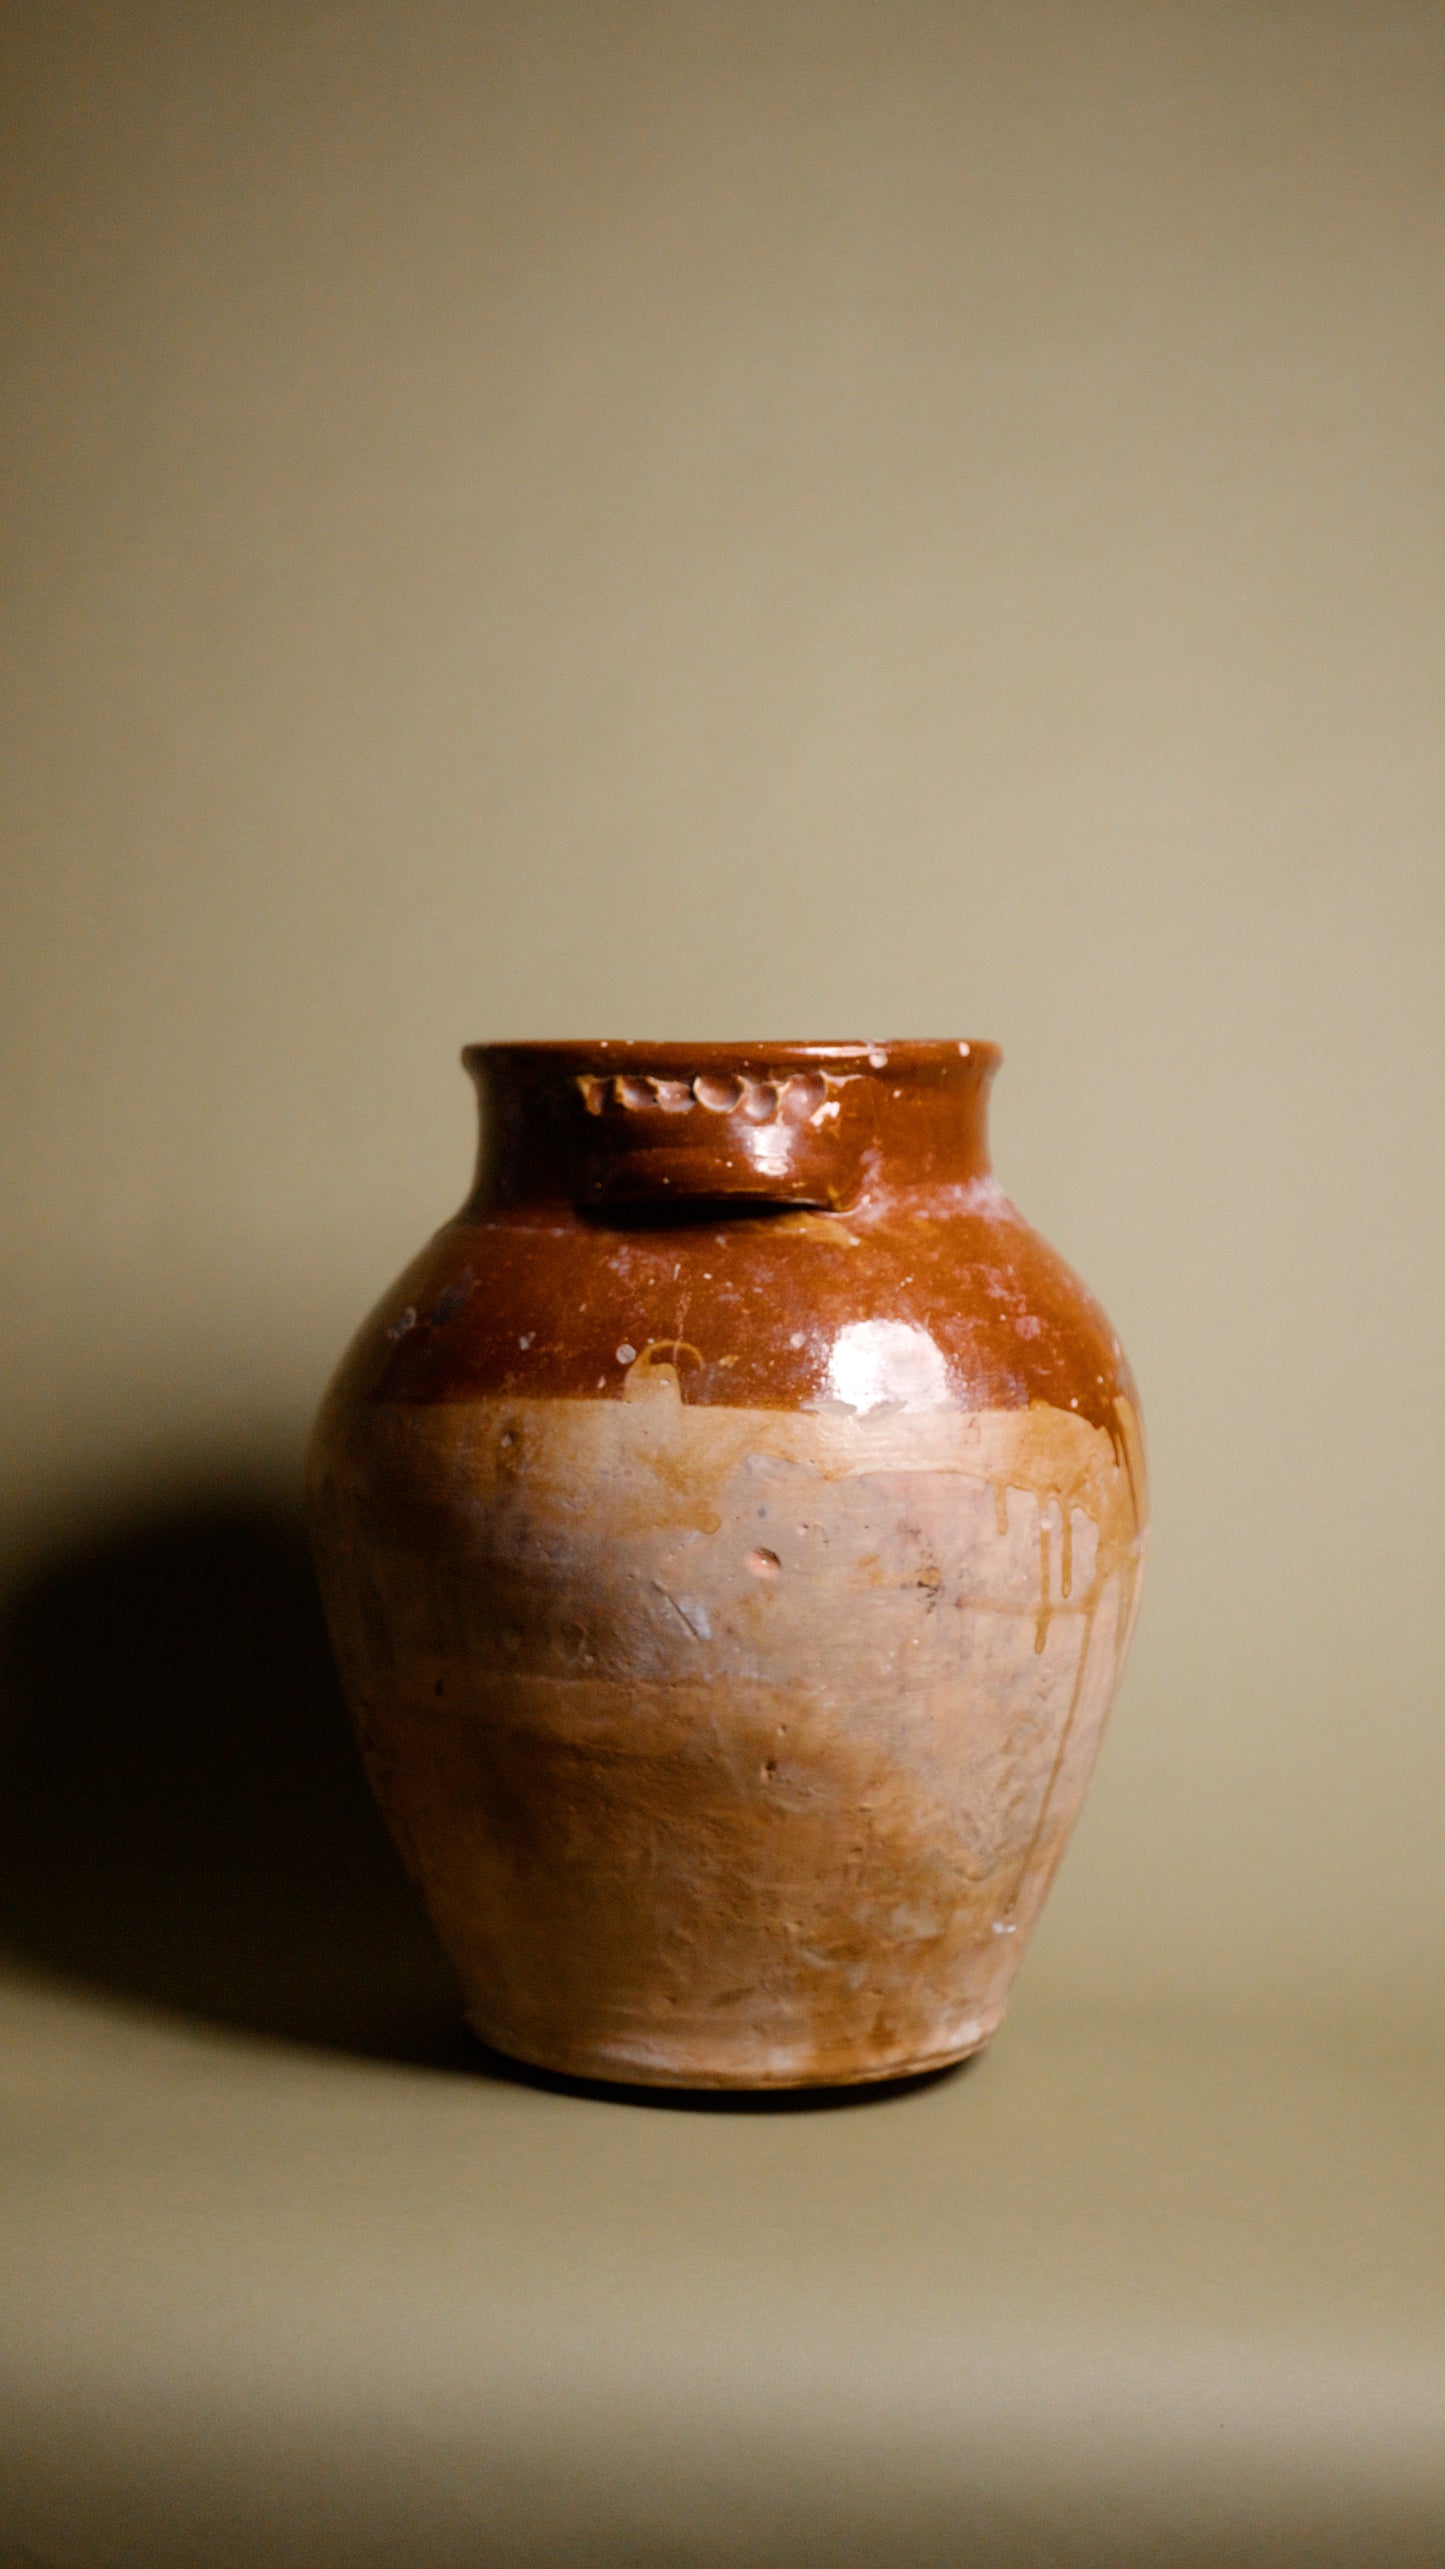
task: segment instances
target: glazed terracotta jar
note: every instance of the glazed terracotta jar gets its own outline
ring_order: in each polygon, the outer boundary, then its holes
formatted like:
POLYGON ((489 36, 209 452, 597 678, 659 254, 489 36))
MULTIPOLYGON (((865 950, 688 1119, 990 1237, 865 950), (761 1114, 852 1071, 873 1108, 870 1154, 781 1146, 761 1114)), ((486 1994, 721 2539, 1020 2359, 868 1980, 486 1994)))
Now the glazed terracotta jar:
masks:
POLYGON ((470 2021, 487 2042, 526 2061, 611 2080, 741 2088, 881 2079, 962 2058, 993 2032, 1084 1792, 1134 1621, 1146 1501, 1136 1398, 1119 1342, 1087 1291, 1014 1210, 989 1173, 985 1105, 997 1049, 972 1042, 689 1045, 596 1042, 479 1047, 464 1056, 482 1092, 483 1135, 476 1189, 365 1324, 327 1397, 313 1444, 314 1523, 331 1627, 372 1783, 459 1974, 470 2021))

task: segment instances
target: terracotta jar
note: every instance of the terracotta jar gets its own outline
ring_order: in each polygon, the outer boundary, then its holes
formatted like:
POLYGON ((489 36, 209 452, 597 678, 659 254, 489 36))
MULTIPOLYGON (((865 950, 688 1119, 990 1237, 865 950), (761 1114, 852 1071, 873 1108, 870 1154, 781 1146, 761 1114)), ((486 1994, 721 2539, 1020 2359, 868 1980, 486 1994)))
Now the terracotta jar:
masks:
POLYGON ((1145 1492, 1136 1395, 1116 1336, 1089 1294, 1006 1200, 989 1171, 985 1105, 997 1049, 969 1042, 663 1044, 594 1042, 476 1047, 464 1056, 482 1092, 483 1136, 476 1188, 363 1327, 326 1398, 312 1450, 314 1523, 331 1627, 373 1786, 460 1976, 469 2020, 489 2044, 534 2064, 614 2080, 726 2088, 879 2080, 962 2058, 992 2034, 1081 1801, 1131 1632, 1144 1548, 1145 1492))

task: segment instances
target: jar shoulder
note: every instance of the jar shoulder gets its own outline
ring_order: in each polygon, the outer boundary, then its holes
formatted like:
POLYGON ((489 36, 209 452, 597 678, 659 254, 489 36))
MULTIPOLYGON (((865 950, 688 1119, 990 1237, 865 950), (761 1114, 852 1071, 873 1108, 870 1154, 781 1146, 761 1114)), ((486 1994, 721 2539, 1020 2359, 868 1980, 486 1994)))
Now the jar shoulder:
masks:
POLYGON ((671 1363, 689 1404, 793 1410, 837 1402, 852 1406, 1015 1408, 1042 1401, 1104 1424, 1121 1396, 1138 1405, 1118 1338, 1087 1288, 990 1181, 954 1190, 933 1190, 847 1216, 801 1212, 660 1224, 592 1222, 559 1208, 554 1216, 457 1218, 441 1229, 363 1324, 333 1384, 327 1411, 373 1402, 435 1403, 501 1397, 624 1398, 637 1369, 671 1363))

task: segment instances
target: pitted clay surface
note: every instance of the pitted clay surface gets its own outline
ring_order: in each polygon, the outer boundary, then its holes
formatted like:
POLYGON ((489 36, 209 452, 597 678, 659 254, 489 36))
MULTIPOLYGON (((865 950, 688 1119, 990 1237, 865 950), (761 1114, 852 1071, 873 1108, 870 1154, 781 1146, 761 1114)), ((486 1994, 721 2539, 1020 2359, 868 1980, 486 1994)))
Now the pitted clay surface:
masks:
POLYGON ((1130 1635, 1142 1558, 1143 1455, 1127 1403, 1112 1435, 1059 1408, 781 1411, 689 1406, 667 1350, 643 1350, 621 1400, 521 1398, 373 1407, 355 1417, 318 1496, 338 1641, 376 1785, 462 1974, 473 2022, 503 2048, 603 2075, 749 2084, 878 2075, 967 2053, 991 2031, 1084 1791, 1130 1635), (388 1541, 358 1543, 361 1516, 388 1541))

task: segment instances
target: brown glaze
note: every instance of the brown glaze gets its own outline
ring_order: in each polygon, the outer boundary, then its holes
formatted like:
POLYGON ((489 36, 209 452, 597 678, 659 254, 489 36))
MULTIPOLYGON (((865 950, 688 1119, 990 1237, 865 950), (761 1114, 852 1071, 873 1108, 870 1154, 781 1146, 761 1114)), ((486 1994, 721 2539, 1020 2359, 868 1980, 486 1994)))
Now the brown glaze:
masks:
POLYGON ((484 1129, 475 1191, 366 1323, 326 1397, 311 1464, 318 1555, 344 1678, 375 1787, 461 1975, 471 2021, 499 2048, 571 2072, 668 2084, 802 2084, 892 2076, 975 2050, 993 2028, 1082 1796, 1136 1609, 1146 1510, 1136 1396, 1119 1344, 1097 1304, 1004 1198, 988 1169, 985 1097, 999 1057, 990 1044, 657 1045, 593 1043, 474 1048, 484 1129))

